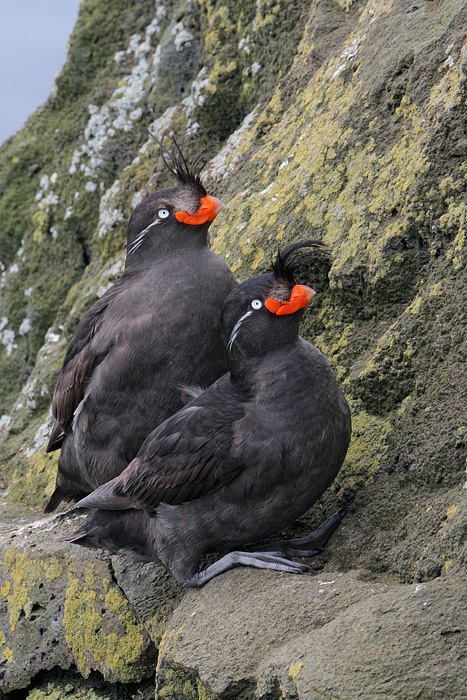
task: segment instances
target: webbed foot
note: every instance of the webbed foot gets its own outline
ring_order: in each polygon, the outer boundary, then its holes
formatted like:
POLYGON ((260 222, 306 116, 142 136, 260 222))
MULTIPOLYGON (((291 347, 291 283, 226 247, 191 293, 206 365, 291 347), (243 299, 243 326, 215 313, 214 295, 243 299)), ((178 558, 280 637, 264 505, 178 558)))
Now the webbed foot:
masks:
POLYGON ((203 585, 212 578, 238 565, 252 566, 258 568, 270 569, 292 573, 304 573, 310 570, 310 566, 289 560, 271 553, 235 551, 229 553, 204 570, 195 574, 184 582, 191 587, 199 587, 203 585))

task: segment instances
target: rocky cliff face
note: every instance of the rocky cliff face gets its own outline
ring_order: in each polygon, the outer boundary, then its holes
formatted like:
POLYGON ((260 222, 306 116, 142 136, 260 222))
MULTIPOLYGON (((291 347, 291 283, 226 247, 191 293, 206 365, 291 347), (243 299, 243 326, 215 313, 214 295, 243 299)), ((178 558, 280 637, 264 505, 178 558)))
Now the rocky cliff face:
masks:
POLYGON ((466 417, 466 325, 465 296, 467 154, 467 3, 463 0, 371 0, 367 3, 324 0, 113 0, 82 0, 79 19, 70 40, 68 60, 49 99, 0 150, 0 418, 1 482, 0 683, 3 694, 18 691, 29 700, 52 698, 152 697, 165 698, 413 699, 466 698, 467 610, 464 575, 467 562, 466 417), (83 552, 57 541, 84 516, 72 510, 44 519, 39 513, 55 479, 56 455, 45 456, 51 395, 67 344, 81 315, 122 273, 126 221, 140 198, 168 181, 147 130, 159 136, 166 130, 188 133, 191 153, 212 141, 220 145, 206 172, 208 188, 228 205, 213 226, 213 246, 241 279, 263 268, 280 244, 310 235, 323 239, 334 252, 331 269, 312 269, 316 300, 303 332, 330 359, 353 410, 354 435, 346 463, 329 493, 292 530, 301 534, 322 521, 336 506, 353 497, 352 510, 316 565, 316 574, 296 577, 240 568, 211 581, 204 590, 186 593, 159 567, 83 552))

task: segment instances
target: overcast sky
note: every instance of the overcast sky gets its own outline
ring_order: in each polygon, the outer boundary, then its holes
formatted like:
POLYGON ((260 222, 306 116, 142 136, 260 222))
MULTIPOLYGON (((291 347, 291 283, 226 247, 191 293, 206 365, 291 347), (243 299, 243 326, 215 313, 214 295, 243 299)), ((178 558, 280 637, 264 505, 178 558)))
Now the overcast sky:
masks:
POLYGON ((66 59, 67 41, 78 16, 79 0, 0 0, 0 143, 20 129, 29 115, 47 99, 53 84, 55 74, 61 69, 66 59))

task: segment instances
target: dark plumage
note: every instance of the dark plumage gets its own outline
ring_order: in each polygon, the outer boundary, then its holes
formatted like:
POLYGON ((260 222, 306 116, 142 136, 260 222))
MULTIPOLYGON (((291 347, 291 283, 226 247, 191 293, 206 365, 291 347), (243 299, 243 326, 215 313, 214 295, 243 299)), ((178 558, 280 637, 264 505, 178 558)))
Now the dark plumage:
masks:
POLYGON ((221 338, 221 312, 223 300, 237 283, 225 262, 208 249, 208 227, 223 206, 220 201, 208 196, 199 175, 199 157, 189 167, 175 139, 172 153, 161 144, 164 162, 178 180, 178 185, 149 194, 137 207, 129 220, 127 235, 127 255, 123 276, 87 312, 78 325, 67 352, 54 394, 52 409, 55 420, 47 450, 61 449, 55 490, 44 509, 51 512, 63 500, 79 499, 121 472, 135 456, 147 435, 162 421, 183 406, 180 385, 196 383, 206 387, 227 370, 227 354, 221 338))
POLYGON ((223 306, 224 339, 229 350, 229 371, 149 435, 136 457, 120 475, 77 504, 100 509, 69 540, 87 546, 130 552, 135 556, 163 561, 177 579, 195 587, 238 563, 293 572, 305 571, 305 565, 284 559, 283 555, 310 555, 321 549, 342 516, 342 510, 311 536, 256 549, 256 553, 235 550, 284 529, 310 508, 335 478, 344 460, 351 433, 350 411, 324 355, 297 334, 304 308, 314 293, 310 288, 294 284, 296 266, 321 249, 313 240, 292 245, 277 257, 272 273, 257 276, 240 284, 228 295, 223 306), (202 572, 196 573, 202 553, 228 550, 229 554, 202 572), (308 256, 298 254, 304 246, 313 247, 308 256))

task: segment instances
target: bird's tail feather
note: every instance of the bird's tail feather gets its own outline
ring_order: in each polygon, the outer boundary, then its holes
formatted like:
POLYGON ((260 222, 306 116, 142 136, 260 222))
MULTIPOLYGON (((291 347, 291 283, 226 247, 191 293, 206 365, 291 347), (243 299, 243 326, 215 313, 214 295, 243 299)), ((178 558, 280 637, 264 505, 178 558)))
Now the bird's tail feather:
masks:
POLYGON ((93 549, 104 549, 113 554, 124 554, 136 561, 159 561, 151 530, 153 522, 143 511, 130 510, 115 512, 107 511, 97 511, 90 516, 78 530, 60 540, 93 549))
POLYGON ((61 425, 56 421, 52 429, 46 449, 46 453, 49 453, 58 449, 62 446, 65 434, 61 425))
POLYGON ((116 492, 115 484, 116 478, 99 487, 89 495, 77 502, 77 507, 96 508, 103 510, 124 510, 134 508, 138 506, 138 502, 134 499, 129 498, 116 492))
POLYGON ((113 534, 117 527, 118 513, 97 512, 87 519, 83 525, 70 535, 60 538, 60 541, 74 543, 91 548, 106 548, 113 552, 116 548, 113 544, 113 534))
POLYGON ((60 486, 57 486, 47 502, 44 508, 44 513, 50 513, 55 510, 62 500, 68 500, 65 495, 60 486))

